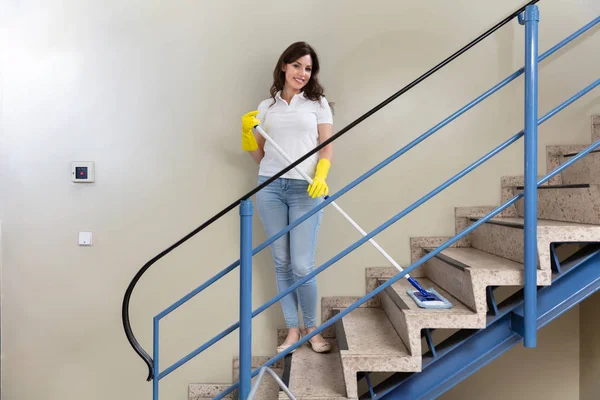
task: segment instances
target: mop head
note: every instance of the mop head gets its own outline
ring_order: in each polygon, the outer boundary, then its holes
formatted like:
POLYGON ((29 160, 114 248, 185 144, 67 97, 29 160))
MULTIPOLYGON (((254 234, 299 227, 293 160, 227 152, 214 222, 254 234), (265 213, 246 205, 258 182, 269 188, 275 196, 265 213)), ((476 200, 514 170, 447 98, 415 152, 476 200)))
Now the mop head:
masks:
POLYGON ((418 290, 410 289, 406 291, 419 307, 429 309, 447 309, 452 308, 452 304, 446 299, 442 296, 435 290, 435 289, 431 288, 427 290, 431 297, 432 298, 427 298, 421 294, 418 290))

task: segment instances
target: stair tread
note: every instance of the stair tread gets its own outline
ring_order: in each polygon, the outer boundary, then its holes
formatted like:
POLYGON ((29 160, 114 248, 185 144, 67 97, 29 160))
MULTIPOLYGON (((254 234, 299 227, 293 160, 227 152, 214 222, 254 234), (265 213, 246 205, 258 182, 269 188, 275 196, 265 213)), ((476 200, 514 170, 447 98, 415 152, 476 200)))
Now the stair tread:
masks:
POLYGON ((292 357, 289 386, 290 390, 297 398, 308 399, 316 399, 327 398, 344 399, 346 393, 339 351, 336 343, 332 340, 332 350, 328 353, 316 353, 306 344, 297 348, 292 357))
MULTIPOLYGON (((566 158, 570 158, 574 157, 579 154, 580 151, 581 151, 588 147, 585 145, 584 144, 581 148, 579 152, 571 152, 567 154, 563 154, 562 156, 566 158)), ((600 150, 593 150, 585 156, 583 157, 589 157, 600 154, 600 150)))
POLYGON ((403 279, 396 282, 391 286, 396 293, 407 306, 409 310, 402 310, 406 313, 408 311, 412 313, 433 313, 442 314, 465 315, 477 314, 471 310, 459 300, 448 292, 430 280, 425 278, 419 278, 418 281, 421 286, 426 290, 434 289, 452 304, 452 308, 446 309, 427 309, 419 307, 409 295, 406 290, 416 290, 407 280, 403 279))
MULTIPOLYGON (((232 385, 230 384, 195 384, 193 383, 189 385, 189 400, 200 400, 211 399, 227 389, 232 385)), ((273 400, 277 400, 279 395, 279 384, 274 380, 270 374, 266 373, 265 374, 255 396, 256 399, 273 400)), ((283 371, 281 368, 271 368, 279 377, 282 377, 283 371)), ((252 380, 252 386, 253 388, 256 381, 256 376, 252 380)), ((231 394, 225 397, 228 398, 232 398, 231 394)))
MULTIPOLYGON (((269 373, 265 372, 265 375, 262 379, 257 391, 255 398, 257 399, 274 400, 278 399, 279 389, 279 384, 273 378, 269 373)), ((283 374, 283 369, 272 368, 273 371, 281 378, 283 374)), ((254 386, 256 380, 254 377, 252 384, 254 386)))
MULTIPOLYGON (((524 175, 512 175, 510 176, 503 176, 501 179, 501 186, 504 187, 508 187, 523 186, 524 184, 524 175)), ((541 175, 538 175, 538 181, 542 179, 545 176, 541 175)), ((544 185, 548 185, 547 181, 544 185)))
POLYGON ((442 251, 441 255, 448 257, 464 265, 466 268, 476 270, 513 271, 523 271, 523 264, 511 260, 471 247, 466 247, 464 248, 448 248, 442 251))
MULTIPOLYGON (((553 226, 570 226, 593 227, 597 225, 572 222, 542 219, 537 220, 538 227, 553 226)), ((520 226, 522 227, 524 224, 524 218, 518 217, 496 217, 491 219, 487 222, 494 222, 505 223, 520 226)), ((482 219, 479 217, 469 217, 473 220, 477 220, 482 219)))
POLYGON ((357 308, 343 318, 344 330, 348 346, 348 350, 342 350, 344 354, 375 355, 379 356, 381 355, 397 357, 411 357, 410 353, 402 340, 399 336, 383 310, 379 308, 357 308))
MULTIPOLYGON (((589 189, 592 184, 588 183, 579 183, 575 184, 570 184, 554 185, 550 185, 542 186, 537 189, 540 191, 558 190, 575 189, 589 189)), ((522 186, 517 187, 518 190, 522 190, 525 188, 522 186)))
MULTIPOLYGON (((188 400, 199 400, 212 399, 221 393, 229 388, 232 384, 224 384, 226 383, 219 384, 197 383, 192 383, 188 385, 188 400)), ((228 399, 232 398, 231 393, 224 398, 228 399)))

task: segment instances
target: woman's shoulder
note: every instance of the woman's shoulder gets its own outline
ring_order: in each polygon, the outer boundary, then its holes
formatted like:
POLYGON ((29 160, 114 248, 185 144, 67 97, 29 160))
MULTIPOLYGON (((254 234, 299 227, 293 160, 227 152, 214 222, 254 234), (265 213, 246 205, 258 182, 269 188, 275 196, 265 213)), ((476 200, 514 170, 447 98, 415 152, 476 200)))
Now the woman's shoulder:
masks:
POLYGON ((268 105, 271 100, 272 102, 272 99, 266 99, 262 100, 259 104, 259 108, 268 105))
POLYGON ((315 105, 319 111, 327 110, 332 110, 332 103, 329 102, 325 95, 321 95, 319 100, 316 100, 312 101, 315 105))
POLYGON ((273 100, 272 98, 268 98, 260 102, 257 109, 261 112, 264 112, 268 110, 270 105, 272 104, 273 100))
POLYGON ((303 98, 304 98, 306 102, 305 104, 310 104, 312 108, 313 107, 319 108, 328 107, 329 103, 327 99, 324 95, 319 96, 317 99, 310 98, 305 94, 303 94, 303 98))

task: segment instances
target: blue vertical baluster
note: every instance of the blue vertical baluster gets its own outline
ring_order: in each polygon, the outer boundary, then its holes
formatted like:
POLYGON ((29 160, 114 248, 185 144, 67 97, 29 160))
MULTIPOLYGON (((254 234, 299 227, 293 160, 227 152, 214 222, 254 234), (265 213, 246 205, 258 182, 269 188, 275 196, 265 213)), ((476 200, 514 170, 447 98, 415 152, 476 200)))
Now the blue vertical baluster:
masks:
POLYGON ((371 398, 371 400, 375 400, 377 397, 375 393, 374 394, 374 390, 370 377, 370 372, 368 372, 365 374, 365 378, 367 383, 371 398))
POLYGON ((158 400, 159 398, 159 350, 159 323, 160 319, 158 317, 154 317, 153 322, 153 400, 158 400))
POLYGON ((252 223, 253 207, 252 202, 249 198, 248 200, 242 200, 240 206, 241 230, 240 263, 240 310, 239 353, 240 393, 239 400, 246 400, 251 390, 251 335, 252 313, 252 223))
POLYGON ((524 264, 525 274, 524 345, 531 348, 536 347, 537 307, 537 187, 537 150, 538 88, 538 31, 539 11, 537 6, 531 5, 525 9, 524 16, 520 21, 525 25, 525 165, 524 200, 525 205, 524 218, 524 264))

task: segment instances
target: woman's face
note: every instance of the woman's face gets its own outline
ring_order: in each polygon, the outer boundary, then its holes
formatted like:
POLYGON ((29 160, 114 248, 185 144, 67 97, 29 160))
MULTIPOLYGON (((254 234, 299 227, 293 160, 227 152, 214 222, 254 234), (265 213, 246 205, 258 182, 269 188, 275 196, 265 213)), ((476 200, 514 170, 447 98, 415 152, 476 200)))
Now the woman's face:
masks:
POLYGON ((312 59, 310 55, 306 55, 291 63, 283 65, 283 70, 285 73, 285 85, 296 92, 300 92, 303 87, 309 82, 312 72, 312 59))

